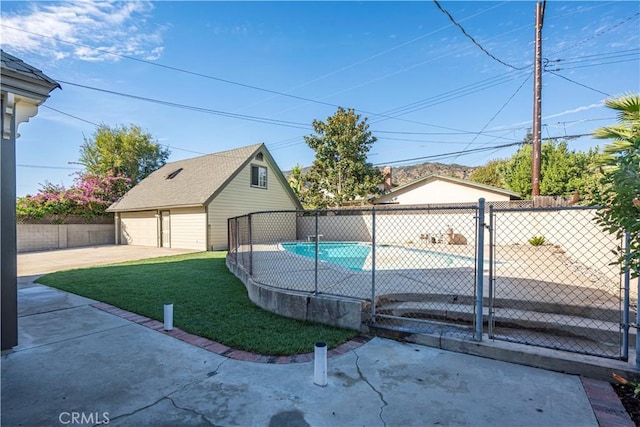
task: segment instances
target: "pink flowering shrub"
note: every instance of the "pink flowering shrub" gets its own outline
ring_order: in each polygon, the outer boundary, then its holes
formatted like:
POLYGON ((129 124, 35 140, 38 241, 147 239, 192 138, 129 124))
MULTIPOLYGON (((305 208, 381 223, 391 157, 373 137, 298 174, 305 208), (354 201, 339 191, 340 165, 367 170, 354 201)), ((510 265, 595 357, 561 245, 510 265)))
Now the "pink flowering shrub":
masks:
POLYGON ((131 180, 125 176, 109 173, 104 176, 98 176, 86 173, 79 175, 74 181, 74 185, 68 189, 48 183, 41 188, 39 193, 33 196, 27 196, 18 198, 16 207, 18 216, 36 219, 40 219, 50 215, 65 216, 75 215, 90 218, 106 215, 105 210, 126 193, 131 186, 131 180))

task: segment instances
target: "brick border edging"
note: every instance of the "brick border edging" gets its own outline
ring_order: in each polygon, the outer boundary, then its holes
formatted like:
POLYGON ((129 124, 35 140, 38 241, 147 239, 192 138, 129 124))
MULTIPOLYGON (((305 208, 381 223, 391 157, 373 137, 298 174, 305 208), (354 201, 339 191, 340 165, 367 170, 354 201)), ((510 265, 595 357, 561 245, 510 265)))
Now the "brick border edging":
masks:
MULTIPOLYGON (((237 360, 258 363, 278 364, 299 363, 303 363, 312 361, 314 357, 314 352, 287 356, 277 356, 263 355, 236 349, 212 340, 188 333, 178 328, 174 328, 170 331, 164 331, 164 324, 159 321, 118 308, 109 304, 100 302, 89 305, 92 307, 149 328, 221 356, 237 360)), ((359 335, 327 352, 328 359, 348 352, 357 348, 368 342, 371 338, 363 335, 359 335)))
POLYGON ((619 397, 608 382, 582 377, 580 377, 583 386, 600 427, 634 427, 635 425, 626 411, 619 397))

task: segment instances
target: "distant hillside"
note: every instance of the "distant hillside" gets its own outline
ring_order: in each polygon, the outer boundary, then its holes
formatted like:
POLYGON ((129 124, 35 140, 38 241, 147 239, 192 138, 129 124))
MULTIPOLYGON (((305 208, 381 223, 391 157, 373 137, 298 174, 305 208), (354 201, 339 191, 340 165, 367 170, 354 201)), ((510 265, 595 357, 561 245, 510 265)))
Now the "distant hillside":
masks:
POLYGON ((413 165, 392 167, 392 182, 397 185, 403 185, 417 179, 434 173, 447 176, 451 176, 459 178, 468 179, 470 175, 477 167, 466 166, 455 164, 450 165, 438 163, 423 163, 413 165))
MULTIPOLYGON (((438 163, 423 163, 413 165, 392 167, 392 182, 396 185, 400 186, 427 175, 436 173, 442 175, 468 179, 470 175, 477 167, 466 166, 455 164, 450 165, 438 163)), ((291 175, 291 170, 282 172, 287 178, 291 175)), ((304 172, 308 172, 310 168, 305 166, 304 172)), ((381 166, 380 170, 384 169, 381 166)))

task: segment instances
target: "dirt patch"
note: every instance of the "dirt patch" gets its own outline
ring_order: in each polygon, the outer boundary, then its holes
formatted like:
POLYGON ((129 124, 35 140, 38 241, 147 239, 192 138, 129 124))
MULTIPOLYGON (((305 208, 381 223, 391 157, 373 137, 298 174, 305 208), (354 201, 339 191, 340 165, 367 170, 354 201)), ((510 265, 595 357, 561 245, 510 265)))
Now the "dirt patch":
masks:
POLYGON ((613 388, 619 397, 625 409, 631 418, 635 425, 640 426, 640 399, 633 396, 633 388, 631 387, 620 384, 613 384, 613 388))

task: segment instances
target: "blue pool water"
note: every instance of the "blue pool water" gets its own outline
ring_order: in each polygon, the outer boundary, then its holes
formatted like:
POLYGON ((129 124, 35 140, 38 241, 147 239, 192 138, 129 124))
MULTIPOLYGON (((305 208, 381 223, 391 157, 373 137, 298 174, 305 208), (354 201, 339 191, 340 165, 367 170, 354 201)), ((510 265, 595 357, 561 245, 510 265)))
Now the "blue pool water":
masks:
MULTIPOLYGON (((376 250, 376 268, 381 270, 427 268, 450 268, 475 267, 475 258, 428 250, 389 245, 377 245, 376 250)), ((329 262, 340 266, 359 271, 371 269, 371 245, 357 242, 318 242, 318 257, 319 261, 329 262)), ((290 243, 282 243, 282 247, 288 252, 314 259, 315 255, 315 242, 292 242, 290 243)))
MULTIPOLYGON (((354 270, 363 270, 364 265, 371 251, 371 246, 367 244, 348 242, 319 242, 318 247, 318 260, 324 261, 339 265, 354 270)), ((315 242, 299 243, 282 243, 283 248, 288 251, 296 254, 311 258, 315 258, 315 242)))

